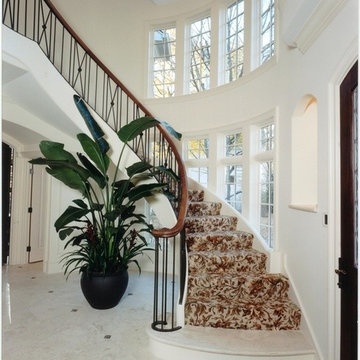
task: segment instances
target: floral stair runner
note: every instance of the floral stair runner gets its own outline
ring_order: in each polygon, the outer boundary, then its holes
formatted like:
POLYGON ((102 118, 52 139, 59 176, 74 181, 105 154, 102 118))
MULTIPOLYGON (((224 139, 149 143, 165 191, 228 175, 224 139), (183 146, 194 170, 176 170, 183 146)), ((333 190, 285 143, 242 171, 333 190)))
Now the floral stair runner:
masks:
POLYGON ((266 255, 252 248, 253 235, 245 232, 236 230, 237 218, 229 216, 220 216, 221 204, 204 201, 204 191, 189 191, 189 198, 190 203, 185 224, 189 271, 187 297, 185 308, 185 324, 195 326, 229 328, 233 329, 270 330, 299 330, 301 315, 299 308, 288 298, 289 281, 283 274, 268 274, 265 269, 266 255))

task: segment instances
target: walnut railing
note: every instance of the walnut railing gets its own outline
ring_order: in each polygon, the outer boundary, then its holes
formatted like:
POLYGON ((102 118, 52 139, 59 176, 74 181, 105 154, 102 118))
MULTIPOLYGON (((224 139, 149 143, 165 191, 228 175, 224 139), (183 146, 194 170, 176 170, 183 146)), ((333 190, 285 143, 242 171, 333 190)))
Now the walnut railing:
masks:
MULTIPOLYGON (((142 116, 151 116, 151 114, 84 43, 49 0, 3 0, 3 24, 20 34, 36 42, 50 61, 61 75, 94 111, 115 131, 131 121, 142 116)), ((182 302, 184 292, 185 274, 185 249, 183 232, 184 220, 187 209, 187 178, 184 164, 174 142, 167 132, 160 125, 155 128, 145 130, 141 136, 134 140, 130 147, 142 159, 151 163, 155 166, 164 166, 173 170, 177 177, 165 176, 157 180, 168 184, 168 192, 172 194, 170 202, 177 218, 176 224, 171 228, 154 229, 153 234, 155 238, 155 276, 154 307, 152 328, 161 331, 171 331, 179 328, 176 316, 176 305, 177 299, 182 302), (180 253, 180 261, 176 256, 180 253), (177 289, 174 283, 178 283, 177 289)))

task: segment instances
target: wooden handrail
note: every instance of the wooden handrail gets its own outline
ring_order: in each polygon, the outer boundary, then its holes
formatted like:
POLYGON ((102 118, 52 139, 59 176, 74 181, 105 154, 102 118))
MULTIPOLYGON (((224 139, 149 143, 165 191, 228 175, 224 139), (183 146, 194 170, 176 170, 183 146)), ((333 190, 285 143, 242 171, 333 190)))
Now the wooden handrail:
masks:
MULTIPOLYGON (((178 164, 181 187, 180 188, 180 193, 181 197, 179 202, 177 218, 176 224, 171 228, 166 228, 154 229, 152 232, 153 236, 158 237, 166 237, 164 238, 172 237, 180 233, 183 228, 187 209, 188 194, 187 191, 187 177, 184 163, 178 150, 173 140, 167 131, 161 126, 157 124, 157 127, 170 146, 178 164)), ((89 48, 77 34, 55 7, 50 0, 44 0, 44 1, 71 36, 75 39, 90 57, 111 79, 115 84, 119 86, 136 105, 148 116, 152 116, 149 110, 141 104, 137 98, 132 93, 110 70, 89 48)))
POLYGON ((167 228, 153 229, 152 233, 154 237, 172 237, 177 235, 183 229, 188 203, 188 186, 186 173, 185 166, 174 142, 172 138, 168 135, 167 131, 163 130, 162 126, 159 126, 160 130, 170 145, 174 153, 177 163, 178 161, 179 168, 181 188, 180 189, 181 194, 181 198, 179 206, 179 210, 177 223, 171 228, 167 228))

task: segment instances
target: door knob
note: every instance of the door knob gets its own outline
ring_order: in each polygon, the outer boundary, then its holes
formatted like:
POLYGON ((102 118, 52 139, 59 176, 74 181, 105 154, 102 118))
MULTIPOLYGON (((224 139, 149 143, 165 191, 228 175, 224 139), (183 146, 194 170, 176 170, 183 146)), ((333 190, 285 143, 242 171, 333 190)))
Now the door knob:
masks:
POLYGON ((345 275, 348 273, 344 270, 340 269, 335 269, 335 273, 338 275, 345 275))

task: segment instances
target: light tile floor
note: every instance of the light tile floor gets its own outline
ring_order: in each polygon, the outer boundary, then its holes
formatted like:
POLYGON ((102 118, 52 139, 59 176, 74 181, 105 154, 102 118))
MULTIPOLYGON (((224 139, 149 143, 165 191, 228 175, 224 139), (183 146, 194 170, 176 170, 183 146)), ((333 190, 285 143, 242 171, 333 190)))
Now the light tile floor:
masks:
POLYGON ((131 273, 127 291, 117 307, 107 310, 96 310, 90 307, 83 296, 80 288, 79 275, 73 273, 67 281, 63 274, 55 274, 49 275, 42 272, 42 263, 27 265, 2 267, 2 360, 116 360, 156 360, 149 347, 149 335, 156 342, 158 354, 167 354, 165 358, 197 360, 199 356, 182 355, 181 348, 198 351, 203 355, 202 359, 207 357, 204 352, 210 352, 209 358, 221 359, 221 354, 234 355, 242 359, 249 358, 245 355, 257 356, 278 355, 281 360, 298 353, 301 359, 312 359, 313 349, 301 332, 254 331, 198 328, 188 327, 174 333, 162 333, 151 331, 153 291, 153 274, 144 272, 140 276, 135 272, 131 273), (161 344, 171 345, 170 354, 165 352, 161 344))
POLYGON ((2 360, 40 360, 44 359, 59 360, 112 360, 116 359, 129 360, 156 360, 149 352, 147 330, 150 326, 152 319, 152 300, 153 278, 151 273, 143 273, 139 276, 135 273, 131 273, 128 288, 119 305, 111 310, 95 310, 88 305, 81 292, 78 275, 74 274, 66 281, 64 274, 56 274, 48 275, 42 272, 42 263, 27 265, 2 267, 2 360))

